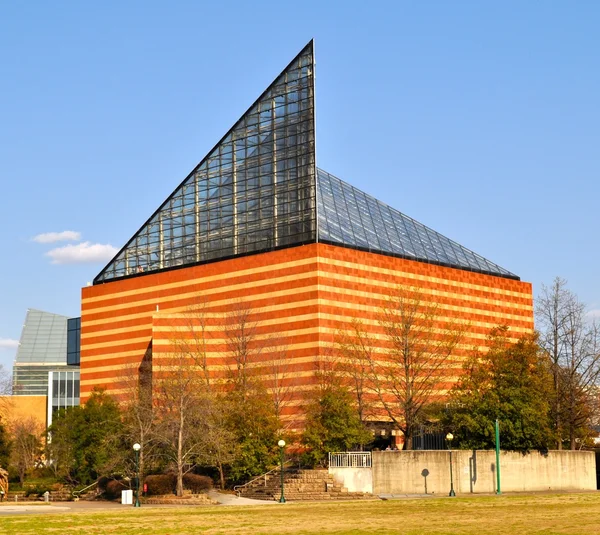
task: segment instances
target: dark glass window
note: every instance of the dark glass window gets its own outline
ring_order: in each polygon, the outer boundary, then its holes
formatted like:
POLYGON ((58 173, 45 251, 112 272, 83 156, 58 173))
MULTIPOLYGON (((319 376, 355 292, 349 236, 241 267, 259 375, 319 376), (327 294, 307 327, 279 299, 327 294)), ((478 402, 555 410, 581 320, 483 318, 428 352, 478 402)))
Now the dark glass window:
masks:
POLYGON ((79 366, 80 364, 80 340, 81 318, 72 318, 67 321, 67 364, 79 366))

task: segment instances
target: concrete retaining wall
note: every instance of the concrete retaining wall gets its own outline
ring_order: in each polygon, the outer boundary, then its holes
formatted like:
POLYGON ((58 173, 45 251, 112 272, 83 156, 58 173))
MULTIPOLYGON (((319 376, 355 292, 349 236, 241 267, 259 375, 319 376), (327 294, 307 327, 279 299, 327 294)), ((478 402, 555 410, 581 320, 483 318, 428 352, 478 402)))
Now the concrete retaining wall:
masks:
POLYGON ((350 492, 354 492, 373 493, 372 468, 365 468, 345 467, 343 468, 330 468, 329 473, 333 475, 335 481, 345 488, 350 492))
MULTIPOLYGON (((596 490, 596 475, 595 456, 593 452, 568 451, 551 451, 546 456, 536 452, 524 455, 513 452, 501 452, 500 462, 501 474, 501 488, 502 492, 557 490, 596 490)), ((373 494, 449 494, 450 484, 449 451, 382 451, 373 453, 373 494)), ((454 489, 457 494, 472 493, 494 493, 496 489, 496 464, 494 451, 475 451, 455 450, 453 454, 454 489)))

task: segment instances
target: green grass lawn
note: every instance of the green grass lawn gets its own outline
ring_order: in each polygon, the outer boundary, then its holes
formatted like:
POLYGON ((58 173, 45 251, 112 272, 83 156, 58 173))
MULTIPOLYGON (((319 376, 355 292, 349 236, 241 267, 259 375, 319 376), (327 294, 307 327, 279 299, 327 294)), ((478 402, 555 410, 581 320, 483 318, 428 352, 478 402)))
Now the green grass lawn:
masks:
POLYGON ((168 508, 134 507, 104 512, 91 512, 40 514, 17 516, 0 516, 0 535, 33 535, 54 533, 58 535, 99 534, 185 535, 190 534, 330 534, 343 535, 374 534, 439 535, 458 534, 462 535, 531 534, 574 534, 589 535, 600 534, 600 493, 551 495, 413 499, 388 501, 364 501, 324 503, 290 503, 283 505, 232 507, 221 506, 168 508))

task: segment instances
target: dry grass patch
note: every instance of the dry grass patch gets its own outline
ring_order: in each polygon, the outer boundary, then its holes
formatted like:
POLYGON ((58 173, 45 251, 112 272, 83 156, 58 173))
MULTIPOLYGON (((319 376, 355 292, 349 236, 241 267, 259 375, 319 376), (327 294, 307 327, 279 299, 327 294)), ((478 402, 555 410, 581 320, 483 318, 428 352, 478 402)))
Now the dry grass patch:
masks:
POLYGON ((26 516, 0 516, 0 533, 10 535, 34 535, 54 533, 64 535, 140 534, 147 535, 189 535, 194 534, 226 535, 249 534, 253 535, 308 534, 358 535, 376 533, 380 535, 398 534, 413 535, 495 535, 502 534, 587 535, 600 533, 600 493, 552 495, 414 499, 389 501, 366 501, 327 503, 290 503, 282 505, 239 507, 134 508, 105 512, 54 513, 49 515, 33 514, 26 516))

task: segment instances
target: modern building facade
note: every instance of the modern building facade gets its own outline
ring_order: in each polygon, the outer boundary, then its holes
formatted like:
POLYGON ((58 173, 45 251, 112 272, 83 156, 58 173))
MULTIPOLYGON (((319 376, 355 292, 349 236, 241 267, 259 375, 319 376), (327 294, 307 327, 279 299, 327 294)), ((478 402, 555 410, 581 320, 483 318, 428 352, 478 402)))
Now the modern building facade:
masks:
POLYGON ((74 331, 70 326, 78 323, 79 318, 71 319, 65 316, 33 309, 28 309, 13 367, 13 381, 12 392, 14 396, 33 395, 48 395, 48 372, 70 370, 67 356, 70 351, 71 356, 72 365, 79 366, 79 348, 78 331, 74 331))
MULTIPOLYGON (((289 395, 285 411, 290 418, 299 417, 308 392, 318 383, 318 374, 335 349, 336 335, 349 329, 354 319, 359 319, 379 340, 381 328, 376 316, 398 286, 416 287, 439 306, 441 317, 469 326, 457 354, 457 364, 467 348, 484 346, 489 330, 499 324, 508 325, 513 336, 533 330, 532 288, 514 274, 317 167, 315 146, 314 59, 312 42, 307 45, 107 265, 82 293, 81 342, 81 395, 84 400, 97 385, 116 395, 126 395, 128 378, 142 369, 159 372, 181 348, 182 339, 188 348, 198 342, 199 332, 206 374, 214 381, 223 381, 236 364, 227 342, 233 320, 241 311, 252 326, 255 357, 252 368, 272 390, 283 382, 289 395)), ((449 369, 446 382, 448 388, 459 372, 449 369)))
POLYGON ((80 318, 73 318, 29 308, 27 312, 13 368, 12 398, 9 403, 18 409, 19 413, 35 416, 39 421, 51 425, 53 412, 60 408, 79 405, 79 353, 80 337, 79 330, 80 318))

